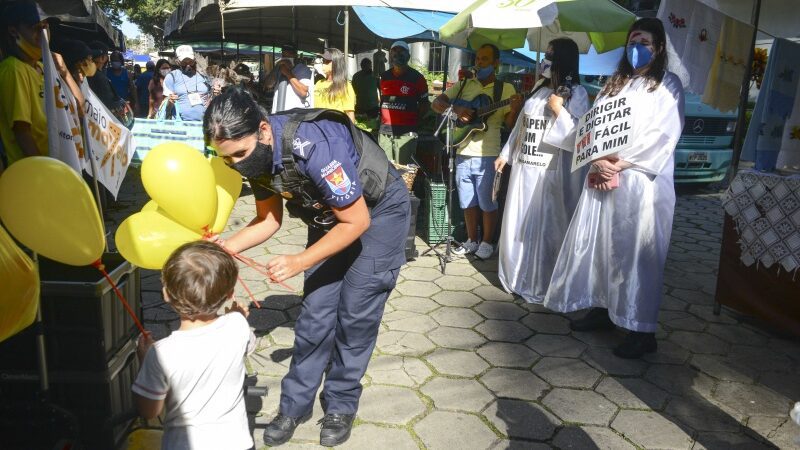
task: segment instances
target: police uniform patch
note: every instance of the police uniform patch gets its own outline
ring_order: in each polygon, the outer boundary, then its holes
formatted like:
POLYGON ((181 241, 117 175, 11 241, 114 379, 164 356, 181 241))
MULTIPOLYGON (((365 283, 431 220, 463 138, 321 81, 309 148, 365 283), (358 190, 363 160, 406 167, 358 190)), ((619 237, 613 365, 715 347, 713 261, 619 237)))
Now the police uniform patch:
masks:
POLYGON ((349 193, 352 184, 348 176, 344 171, 342 166, 340 165, 324 177, 326 182, 335 196, 343 196, 349 193))

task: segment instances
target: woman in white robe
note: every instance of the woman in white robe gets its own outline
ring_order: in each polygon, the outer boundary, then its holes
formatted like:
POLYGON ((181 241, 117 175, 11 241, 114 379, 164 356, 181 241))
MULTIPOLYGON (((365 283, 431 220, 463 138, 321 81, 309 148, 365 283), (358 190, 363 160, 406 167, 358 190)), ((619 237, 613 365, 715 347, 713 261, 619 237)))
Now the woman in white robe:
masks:
POLYGON ((542 81, 537 85, 531 98, 527 100, 509 138, 495 164, 498 173, 508 161, 512 164, 499 243, 499 279, 507 291, 518 294, 527 302, 542 303, 549 284, 558 253, 582 190, 587 170, 570 171, 575 126, 579 117, 589 109, 589 99, 586 90, 579 84, 578 47, 572 39, 563 38, 550 41, 545 57, 542 81), (567 92, 567 100, 555 94, 559 88, 567 92))
MULTIPOLYGON (((631 108, 632 126, 627 144, 615 153, 592 161, 590 176, 598 176, 597 182, 585 187, 561 249, 544 303, 549 309, 564 312, 593 308, 585 317, 570 323, 573 330, 585 331, 620 326, 631 331, 614 351, 618 357, 637 358, 656 349, 655 333, 662 294, 663 273, 671 234, 675 200, 673 181, 674 150, 683 129, 683 88, 678 77, 666 70, 665 33, 659 19, 647 18, 636 21, 629 31, 626 52, 616 71, 596 100, 591 112, 599 117, 606 111, 604 104, 623 101, 631 108)), ((604 130, 602 120, 597 120, 594 134, 604 130)))

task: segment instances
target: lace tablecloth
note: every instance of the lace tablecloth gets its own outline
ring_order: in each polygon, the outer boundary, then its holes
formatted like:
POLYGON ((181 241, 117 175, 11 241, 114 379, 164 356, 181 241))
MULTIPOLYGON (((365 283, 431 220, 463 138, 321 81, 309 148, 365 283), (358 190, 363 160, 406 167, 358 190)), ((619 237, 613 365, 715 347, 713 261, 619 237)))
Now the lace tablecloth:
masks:
POLYGON ((757 262, 767 268, 777 264, 789 273, 800 269, 800 175, 784 176, 750 170, 743 170, 738 173, 723 197, 723 208, 734 220, 739 237, 739 245, 741 249, 741 260, 747 267, 757 262))

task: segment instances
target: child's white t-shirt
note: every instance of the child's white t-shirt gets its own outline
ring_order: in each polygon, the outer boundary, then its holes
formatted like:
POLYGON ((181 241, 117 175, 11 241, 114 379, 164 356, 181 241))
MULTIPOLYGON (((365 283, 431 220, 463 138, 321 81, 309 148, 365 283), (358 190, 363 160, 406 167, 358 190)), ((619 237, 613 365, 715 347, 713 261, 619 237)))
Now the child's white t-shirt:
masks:
POLYGON ((146 355, 131 390, 144 397, 155 400, 165 399, 166 416, 162 444, 162 450, 183 449, 227 449, 242 450, 251 448, 254 444, 249 430, 243 394, 245 372, 244 359, 249 346, 251 333, 246 319, 240 313, 231 313, 221 316, 209 325, 185 331, 176 330, 168 337, 156 342, 146 355))

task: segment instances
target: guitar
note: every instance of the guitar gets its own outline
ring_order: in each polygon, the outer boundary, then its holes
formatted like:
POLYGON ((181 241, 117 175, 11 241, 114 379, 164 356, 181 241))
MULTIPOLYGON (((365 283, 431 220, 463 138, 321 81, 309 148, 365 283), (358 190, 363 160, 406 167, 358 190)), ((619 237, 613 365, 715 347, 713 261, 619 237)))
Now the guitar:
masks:
MULTIPOLYGON (((474 133, 481 132, 485 132, 488 128, 486 121, 487 116, 504 107, 511 103, 511 98, 492 103, 491 97, 485 94, 481 94, 471 100, 457 99, 451 101, 451 105, 472 109, 473 113, 469 122, 464 122, 459 118, 456 123, 456 127, 452 136, 453 146, 459 146, 468 141, 474 133)), ((531 90, 523 95, 523 102, 532 96, 535 91, 531 90)), ((443 133, 439 136, 446 136, 443 133)))

